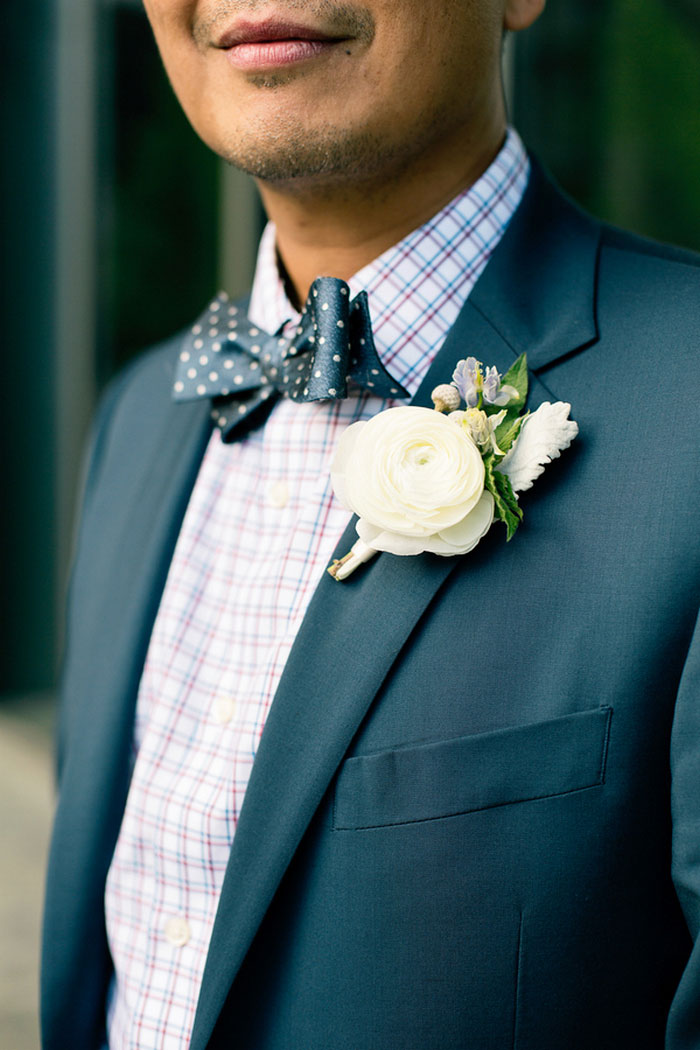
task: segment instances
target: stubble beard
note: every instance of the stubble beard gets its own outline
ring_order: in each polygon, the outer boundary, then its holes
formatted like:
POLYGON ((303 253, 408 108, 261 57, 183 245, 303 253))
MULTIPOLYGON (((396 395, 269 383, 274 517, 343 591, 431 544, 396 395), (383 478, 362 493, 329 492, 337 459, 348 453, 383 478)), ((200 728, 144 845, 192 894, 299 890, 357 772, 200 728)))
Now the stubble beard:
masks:
POLYGON ((262 181, 277 185, 288 184, 291 188, 316 183, 356 183, 374 179, 388 169, 394 169, 401 161, 402 150, 388 144, 386 140, 368 130, 352 130, 328 126, 319 126, 310 133, 306 129, 280 127, 255 137, 254 141, 245 142, 241 139, 225 145, 221 153, 226 162, 262 181))
POLYGON ((426 100, 424 111, 414 115, 409 133, 400 134, 392 127, 374 127, 371 121, 358 123, 318 122, 309 127, 288 116, 280 116, 273 124, 266 122, 219 141, 217 150, 226 162, 261 181, 291 194, 303 194, 310 190, 315 194, 334 194, 345 187, 354 194, 365 191, 376 193, 383 187, 387 195, 409 169, 421 169, 441 139, 453 133, 452 120, 449 111, 426 100))

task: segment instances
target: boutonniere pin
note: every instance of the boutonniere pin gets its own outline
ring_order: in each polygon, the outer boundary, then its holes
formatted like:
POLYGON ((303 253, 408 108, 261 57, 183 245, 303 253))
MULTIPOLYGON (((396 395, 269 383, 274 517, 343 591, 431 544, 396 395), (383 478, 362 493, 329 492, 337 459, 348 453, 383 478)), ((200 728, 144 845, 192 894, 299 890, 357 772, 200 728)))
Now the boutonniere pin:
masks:
POLYGON ((429 552, 443 556, 464 555, 476 546, 495 520, 503 522, 509 542, 523 517, 517 494, 530 488, 545 466, 567 448, 578 433, 578 425, 569 418, 570 404, 544 402, 533 414, 525 411, 528 383, 526 355, 522 354, 504 376, 471 357, 458 363, 451 383, 438 385, 431 394, 435 409, 409 406, 386 409, 369 420, 352 424, 341 436, 331 468, 333 490, 344 506, 359 516, 356 528, 359 538, 348 554, 332 563, 327 572, 340 581, 380 551, 402 556, 429 552))

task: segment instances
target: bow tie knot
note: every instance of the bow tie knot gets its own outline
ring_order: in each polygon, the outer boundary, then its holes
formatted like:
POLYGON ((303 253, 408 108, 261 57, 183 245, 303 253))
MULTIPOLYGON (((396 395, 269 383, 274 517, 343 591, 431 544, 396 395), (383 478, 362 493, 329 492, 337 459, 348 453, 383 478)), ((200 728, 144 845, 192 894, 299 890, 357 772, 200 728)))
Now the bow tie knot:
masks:
POLYGON ((259 416, 264 405, 271 406, 277 393, 299 402, 346 398, 349 381, 383 398, 409 396, 404 388, 392 378, 381 363, 374 344, 366 292, 351 300, 347 283, 334 278, 318 278, 312 286, 298 326, 290 335, 266 333, 252 324, 239 308, 229 302, 226 293, 220 293, 195 324, 186 338, 179 356, 173 393, 178 402, 210 397, 214 402, 213 415, 225 440, 230 440, 243 422, 249 427, 259 416))

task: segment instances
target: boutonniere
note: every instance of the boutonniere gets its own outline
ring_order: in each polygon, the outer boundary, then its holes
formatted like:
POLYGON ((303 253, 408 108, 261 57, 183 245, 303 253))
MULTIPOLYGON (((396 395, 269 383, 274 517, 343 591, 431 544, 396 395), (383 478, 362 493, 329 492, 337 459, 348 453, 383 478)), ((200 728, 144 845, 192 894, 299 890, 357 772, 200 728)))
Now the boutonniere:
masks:
POLYGON ((569 418, 570 404, 544 402, 533 414, 525 411, 528 383, 526 355, 522 354, 504 376, 471 357, 458 363, 450 384, 437 385, 432 394, 434 409, 411 406, 386 409, 369 420, 352 424, 341 436, 331 468, 333 490, 344 506, 359 516, 356 528, 359 538, 348 554, 332 563, 327 572, 340 581, 380 551, 402 556, 429 552, 443 556, 464 555, 476 546, 495 520, 503 522, 509 542, 523 517, 517 494, 529 489, 548 463, 568 447, 579 431, 576 423, 569 418))

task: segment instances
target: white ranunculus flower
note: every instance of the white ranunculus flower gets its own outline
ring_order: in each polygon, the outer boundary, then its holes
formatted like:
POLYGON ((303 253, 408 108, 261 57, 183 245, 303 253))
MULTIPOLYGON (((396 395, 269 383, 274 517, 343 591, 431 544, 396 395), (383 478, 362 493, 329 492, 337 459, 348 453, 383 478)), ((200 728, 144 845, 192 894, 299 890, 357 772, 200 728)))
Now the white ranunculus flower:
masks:
POLYGON ((493 498, 484 488, 484 466, 479 450, 466 431, 432 409, 408 406, 385 410, 368 421, 353 424, 341 436, 331 470, 332 485, 342 503, 360 517, 357 530, 361 540, 370 548, 400 555, 412 555, 427 551, 445 556, 466 553, 478 543, 493 522, 493 498))

